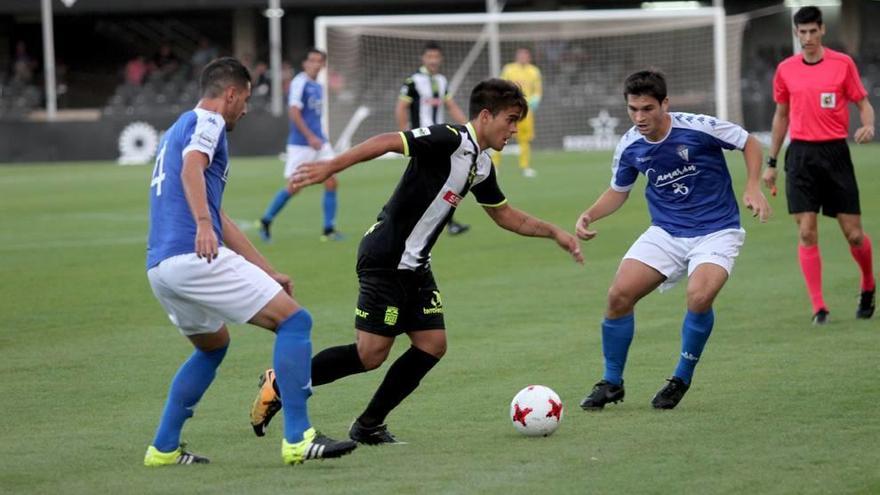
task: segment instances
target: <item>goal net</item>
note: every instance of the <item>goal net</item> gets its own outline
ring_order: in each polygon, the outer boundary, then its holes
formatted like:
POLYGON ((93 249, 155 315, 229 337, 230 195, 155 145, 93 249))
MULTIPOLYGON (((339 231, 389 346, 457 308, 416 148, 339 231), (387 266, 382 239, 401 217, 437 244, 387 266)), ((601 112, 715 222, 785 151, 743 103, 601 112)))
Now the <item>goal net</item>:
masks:
POLYGON ((741 123, 741 109, 739 89, 741 36, 745 19, 725 18, 720 8, 703 8, 677 11, 615 10, 395 16, 321 17, 316 20, 316 44, 328 52, 326 117, 331 140, 343 148, 378 133, 397 129, 393 112, 403 80, 419 68, 422 48, 428 40, 440 43, 445 57, 441 71, 448 77, 455 100, 467 114, 468 92, 481 80, 493 75, 490 46, 497 42, 501 64, 512 61, 517 47, 528 47, 543 76, 543 98, 535 116, 535 147, 554 149, 604 149, 614 147, 617 137, 630 127, 621 91, 624 78, 632 72, 646 68, 658 68, 666 74, 672 110, 711 114, 741 123))

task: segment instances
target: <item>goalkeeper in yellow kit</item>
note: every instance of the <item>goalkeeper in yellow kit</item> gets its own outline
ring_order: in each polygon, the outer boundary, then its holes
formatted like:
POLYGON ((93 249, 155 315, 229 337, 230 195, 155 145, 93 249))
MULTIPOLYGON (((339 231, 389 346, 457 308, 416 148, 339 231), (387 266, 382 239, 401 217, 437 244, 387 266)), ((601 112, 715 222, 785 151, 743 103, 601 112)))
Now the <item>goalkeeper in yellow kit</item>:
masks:
MULTIPOLYGON (((511 81, 520 86, 527 100, 529 107, 527 117, 519 122, 516 137, 519 147, 519 165, 524 177, 531 178, 536 177, 536 171, 530 166, 531 150, 531 142, 534 138, 534 114, 540 102, 542 95, 542 77, 539 69, 531 63, 531 51, 527 48, 521 47, 516 50, 515 61, 504 66, 499 78, 511 81)), ((501 164, 501 152, 494 152, 492 158, 493 163, 497 166, 501 164)))

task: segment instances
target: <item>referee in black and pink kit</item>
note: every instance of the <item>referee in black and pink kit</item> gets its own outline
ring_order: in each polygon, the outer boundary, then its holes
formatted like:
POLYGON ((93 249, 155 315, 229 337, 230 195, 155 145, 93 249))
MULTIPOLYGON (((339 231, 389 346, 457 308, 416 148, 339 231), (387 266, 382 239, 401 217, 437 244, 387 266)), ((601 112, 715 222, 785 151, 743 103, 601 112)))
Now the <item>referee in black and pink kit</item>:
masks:
POLYGON ((822 39, 826 31, 821 12, 817 7, 809 6, 799 9, 793 18, 795 32, 803 52, 787 58, 778 65, 773 82, 774 99, 777 104, 772 124, 772 137, 767 167, 763 176, 765 185, 775 193, 777 157, 789 126, 791 141, 785 156, 786 190, 789 213, 793 215, 799 230, 798 257, 812 305, 813 323, 819 325, 827 323, 829 310, 823 298, 821 260, 818 242, 817 216, 820 211, 826 216, 837 219, 861 272, 861 292, 856 318, 870 319, 875 310, 875 281, 872 269, 872 250, 870 237, 862 229, 858 187, 847 143, 849 118, 848 103, 853 101, 858 109, 861 125, 854 134, 855 143, 871 142, 875 133, 875 115, 853 60, 844 54, 822 46, 822 39))

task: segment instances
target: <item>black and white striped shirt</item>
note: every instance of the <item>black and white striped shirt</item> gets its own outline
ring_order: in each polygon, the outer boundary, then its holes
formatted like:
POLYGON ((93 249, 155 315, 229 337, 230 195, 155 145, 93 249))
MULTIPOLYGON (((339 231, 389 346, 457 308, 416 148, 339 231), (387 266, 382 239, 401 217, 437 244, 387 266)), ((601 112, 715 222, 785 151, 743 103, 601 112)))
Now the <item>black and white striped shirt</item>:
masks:
POLYGON ((430 251, 458 204, 468 192, 472 191, 477 201, 484 206, 497 207, 506 203, 506 198, 498 186, 494 169, 487 151, 480 151, 473 126, 469 123, 465 125, 441 124, 400 133, 404 146, 405 155, 412 158, 394 192, 361 242, 358 255, 358 272, 380 270, 421 270, 430 265, 430 251))
POLYGON ((447 92, 448 84, 446 77, 441 74, 431 74, 425 67, 421 67, 418 71, 407 78, 400 90, 400 99, 410 102, 410 124, 412 128, 431 126, 445 121, 444 112, 446 100, 450 97, 447 92))

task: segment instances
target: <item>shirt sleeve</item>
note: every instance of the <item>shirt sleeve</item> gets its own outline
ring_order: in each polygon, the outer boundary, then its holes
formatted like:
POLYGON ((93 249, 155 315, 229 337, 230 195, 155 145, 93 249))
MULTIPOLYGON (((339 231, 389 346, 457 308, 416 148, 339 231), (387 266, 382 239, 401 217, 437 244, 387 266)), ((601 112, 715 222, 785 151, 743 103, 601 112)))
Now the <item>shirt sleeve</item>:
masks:
POLYGON ((209 163, 213 160, 213 156, 221 140, 221 136, 225 129, 225 123, 222 117, 217 114, 196 113, 197 117, 193 132, 187 144, 180 155, 184 158, 189 151, 198 151, 207 155, 209 163))
POLYGON ((858 102, 867 96, 867 92, 863 85, 859 75, 858 70, 854 62, 851 58, 846 58, 847 70, 844 82, 844 92, 848 100, 854 102, 858 102))
POLYGON ((631 159, 626 153, 626 149, 627 145, 624 141, 629 133, 621 139, 615 151, 612 162, 612 177, 610 187, 617 192, 628 192, 633 188, 639 173, 638 169, 631 163, 631 159))
POLYGON ((413 129, 399 133, 402 138, 404 146, 404 156, 417 158, 426 155, 442 153, 451 154, 461 144, 461 137, 458 131, 454 127, 444 124, 440 124, 427 127, 413 129))
POLYGON ((409 102, 416 100, 416 95, 415 86, 412 78, 407 78, 402 86, 400 90, 399 99, 409 102))
POLYGON ((782 76, 782 67, 781 65, 777 67, 773 80, 773 93, 774 101, 779 104, 789 104, 790 94, 785 84, 784 78, 782 76))
POLYGON ((296 107, 300 109, 304 108, 303 96, 306 83, 305 77, 297 77, 291 81, 288 99, 288 107, 296 107))
POLYGON ((501 190, 498 184, 494 166, 490 166, 490 172, 486 178, 479 182, 474 184, 471 189, 478 203, 485 207, 499 207, 507 203, 507 199, 501 190))
POLYGON ((707 133, 714 139, 715 143, 723 148, 729 150, 736 149, 743 150, 749 135, 747 131, 739 125, 712 117, 704 116, 699 116, 698 118, 705 118, 703 126, 707 133))

